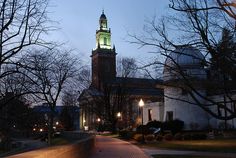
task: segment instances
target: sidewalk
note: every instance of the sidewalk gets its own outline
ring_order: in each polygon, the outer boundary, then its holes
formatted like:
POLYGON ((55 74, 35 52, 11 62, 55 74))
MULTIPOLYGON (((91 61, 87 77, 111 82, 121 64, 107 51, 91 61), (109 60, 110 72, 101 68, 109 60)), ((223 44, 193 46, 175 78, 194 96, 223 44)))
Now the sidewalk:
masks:
POLYGON ((140 148, 128 142, 113 138, 104 136, 96 136, 96 144, 94 152, 91 154, 90 158, 151 158, 145 154, 140 148))

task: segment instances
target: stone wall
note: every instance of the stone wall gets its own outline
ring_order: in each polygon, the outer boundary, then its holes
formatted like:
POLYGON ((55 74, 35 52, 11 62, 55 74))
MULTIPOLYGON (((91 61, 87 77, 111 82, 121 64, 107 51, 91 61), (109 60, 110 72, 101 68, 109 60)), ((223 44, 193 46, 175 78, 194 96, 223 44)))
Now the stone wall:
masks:
POLYGON ((16 155, 11 156, 8 158, 88 158, 88 157, 90 153, 93 149, 95 145, 95 135, 88 135, 87 133, 87 137, 82 139, 78 141, 76 141, 72 144, 57 146, 45 148, 28 152, 16 155))

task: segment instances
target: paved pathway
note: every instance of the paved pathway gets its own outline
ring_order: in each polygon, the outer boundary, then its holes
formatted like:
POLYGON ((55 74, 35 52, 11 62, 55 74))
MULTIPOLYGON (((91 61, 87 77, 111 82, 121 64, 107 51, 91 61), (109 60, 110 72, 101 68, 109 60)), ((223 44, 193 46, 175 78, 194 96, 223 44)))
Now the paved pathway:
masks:
POLYGON ((96 146, 94 152, 92 153, 90 158, 149 158, 140 148, 128 142, 113 138, 104 136, 96 136, 96 146))

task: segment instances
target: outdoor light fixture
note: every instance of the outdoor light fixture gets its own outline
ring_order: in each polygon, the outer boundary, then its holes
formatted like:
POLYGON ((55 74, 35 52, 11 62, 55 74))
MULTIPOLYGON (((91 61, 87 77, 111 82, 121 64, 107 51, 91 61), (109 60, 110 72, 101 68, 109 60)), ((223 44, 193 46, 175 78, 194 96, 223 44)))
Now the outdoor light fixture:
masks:
POLYGON ((140 107, 143 107, 144 105, 144 103, 142 99, 140 99, 139 104, 140 107))
POLYGON ((99 118, 96 120, 99 122, 102 120, 99 118))
POLYGON ((139 104, 140 109, 141 108, 142 122, 142 129, 141 127, 142 133, 142 139, 141 143, 144 144, 145 142, 144 135, 144 131, 143 127, 144 129, 143 122, 143 111, 144 103, 142 99, 140 99, 139 104))
POLYGON ((118 112, 117 115, 118 118, 122 117, 121 116, 121 112, 118 112))
POLYGON ((56 125, 59 125, 59 122, 57 120, 56 125))

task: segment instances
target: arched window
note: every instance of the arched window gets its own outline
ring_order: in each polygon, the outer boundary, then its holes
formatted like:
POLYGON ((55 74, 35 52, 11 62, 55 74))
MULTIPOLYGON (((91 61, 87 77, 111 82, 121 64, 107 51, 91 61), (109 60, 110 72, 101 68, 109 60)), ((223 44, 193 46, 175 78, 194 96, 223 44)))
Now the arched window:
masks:
POLYGON ((107 45, 107 39, 108 38, 104 37, 104 45, 107 45))

